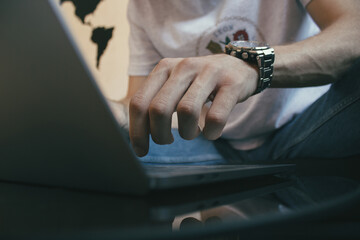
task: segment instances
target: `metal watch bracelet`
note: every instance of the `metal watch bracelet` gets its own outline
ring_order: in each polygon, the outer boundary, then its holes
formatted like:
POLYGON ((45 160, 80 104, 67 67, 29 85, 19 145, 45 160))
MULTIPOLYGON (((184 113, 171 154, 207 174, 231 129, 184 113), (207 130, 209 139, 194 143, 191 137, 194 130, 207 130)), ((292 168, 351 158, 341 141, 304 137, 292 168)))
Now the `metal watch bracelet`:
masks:
POLYGON ((243 60, 249 63, 257 65, 259 70, 259 78, 256 90, 253 95, 261 92, 270 86, 273 75, 273 65, 275 57, 274 49, 269 47, 261 47, 258 49, 246 49, 242 48, 236 49, 226 46, 225 49, 225 53, 243 60))

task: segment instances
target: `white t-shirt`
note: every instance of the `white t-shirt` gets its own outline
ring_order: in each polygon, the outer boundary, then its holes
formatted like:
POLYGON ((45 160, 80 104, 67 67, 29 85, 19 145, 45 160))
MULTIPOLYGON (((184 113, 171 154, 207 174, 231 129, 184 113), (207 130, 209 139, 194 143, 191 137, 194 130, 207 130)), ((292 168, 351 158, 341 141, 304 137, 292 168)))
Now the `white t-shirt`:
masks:
MULTIPOLYGON (((202 56, 221 52, 227 42, 235 40, 248 40, 265 42, 273 46, 299 41, 314 35, 320 31, 306 11, 305 7, 311 0, 278 0, 274 1, 264 0, 191 0, 172 1, 168 0, 130 0, 128 8, 128 17, 130 25, 130 61, 128 73, 133 76, 146 76, 162 58, 202 56)), ((288 89, 267 89, 261 93, 251 97, 245 102, 237 104, 233 110, 223 132, 222 137, 228 139, 234 148, 245 150, 252 149, 261 145, 269 135, 300 113, 328 90, 329 86, 288 89)))

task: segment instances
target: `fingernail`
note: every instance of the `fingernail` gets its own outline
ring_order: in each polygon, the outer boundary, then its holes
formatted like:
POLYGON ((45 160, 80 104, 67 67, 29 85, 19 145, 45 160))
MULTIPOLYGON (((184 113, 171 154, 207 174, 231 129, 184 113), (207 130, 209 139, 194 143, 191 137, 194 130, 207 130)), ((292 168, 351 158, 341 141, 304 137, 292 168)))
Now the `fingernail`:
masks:
POLYGON ((136 146, 133 147, 135 153, 136 153, 137 156, 142 157, 146 155, 147 153, 147 151, 140 147, 136 146))
POLYGON ((202 132, 203 136, 207 139, 210 140, 215 140, 217 139, 222 135, 217 133, 216 132, 210 131, 209 132, 208 128, 205 127, 202 132))

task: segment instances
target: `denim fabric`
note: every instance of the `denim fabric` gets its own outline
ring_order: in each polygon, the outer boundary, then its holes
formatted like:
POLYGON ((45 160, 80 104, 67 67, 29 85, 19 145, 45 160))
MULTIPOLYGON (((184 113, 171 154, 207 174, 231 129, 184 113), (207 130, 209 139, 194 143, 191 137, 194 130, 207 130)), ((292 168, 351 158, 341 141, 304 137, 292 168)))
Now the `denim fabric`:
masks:
POLYGON ((227 164, 227 160, 225 158, 216 148, 213 141, 206 140, 202 135, 191 141, 185 140, 180 137, 177 129, 173 129, 172 133, 174 137, 174 142, 169 145, 160 145, 156 144, 150 139, 149 153, 144 157, 140 158, 141 162, 148 164, 194 164, 198 165, 221 164, 227 164))
POLYGON ((322 158, 330 159, 333 158, 343 158, 360 155, 360 61, 358 61, 343 78, 332 85, 328 92, 319 99, 301 114, 278 131, 264 144, 260 147, 254 150, 246 151, 239 151, 239 157, 249 162, 263 162, 270 161, 275 162, 291 161, 291 159, 322 158))

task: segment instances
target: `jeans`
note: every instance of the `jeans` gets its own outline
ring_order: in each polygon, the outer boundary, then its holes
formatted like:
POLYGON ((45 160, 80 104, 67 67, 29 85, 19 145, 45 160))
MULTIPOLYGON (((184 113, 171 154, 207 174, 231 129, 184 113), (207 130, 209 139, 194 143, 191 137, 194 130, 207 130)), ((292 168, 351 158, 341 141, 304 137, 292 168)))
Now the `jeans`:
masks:
POLYGON ((180 138, 177 130, 173 130, 173 135, 175 140, 173 144, 160 146, 150 140, 150 147, 149 154, 141 159, 144 163, 169 164, 222 164, 243 163, 274 162, 291 161, 291 159, 320 158, 339 158, 360 155, 360 59, 353 66, 343 77, 342 79, 334 83, 326 94, 321 97, 301 114, 278 130, 260 147, 252 150, 244 151, 239 151, 231 148, 223 138, 216 141, 209 141, 200 135, 196 140, 187 141, 180 138))
POLYGON ((174 142, 169 145, 157 145, 150 139, 149 153, 144 157, 140 158, 141 161, 146 164, 177 164, 198 165, 221 164, 227 164, 228 162, 227 158, 217 150, 215 142, 207 140, 203 136, 199 136, 195 139, 190 141, 182 139, 179 135, 177 129, 173 129, 172 133, 174 137, 174 142))

